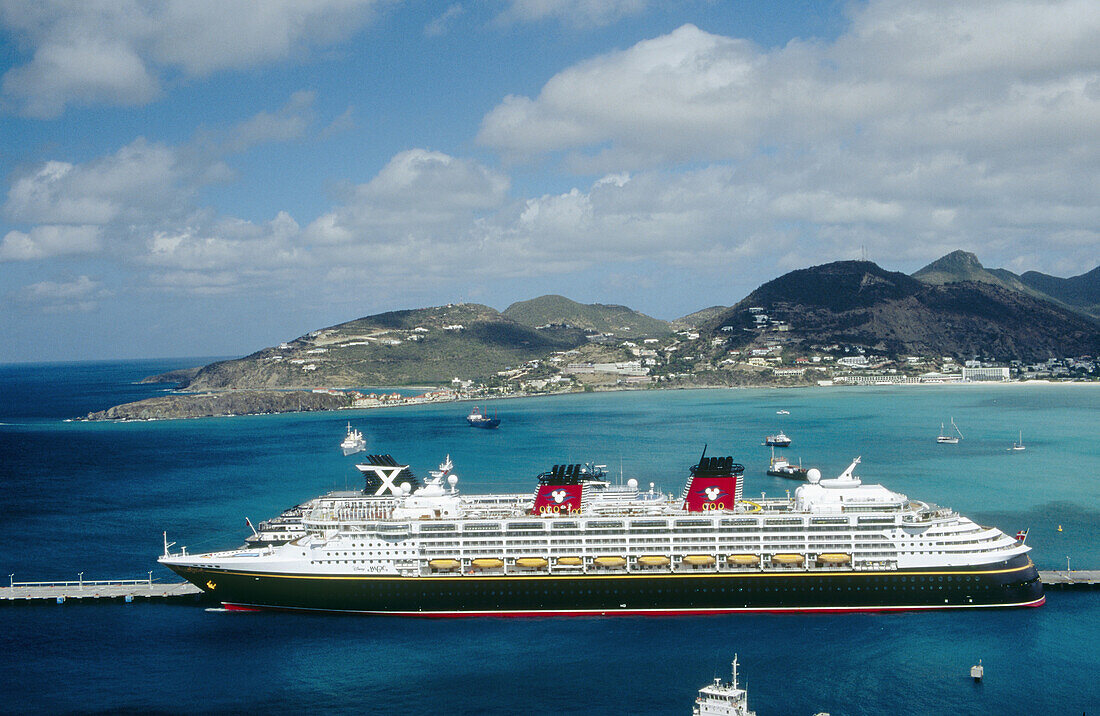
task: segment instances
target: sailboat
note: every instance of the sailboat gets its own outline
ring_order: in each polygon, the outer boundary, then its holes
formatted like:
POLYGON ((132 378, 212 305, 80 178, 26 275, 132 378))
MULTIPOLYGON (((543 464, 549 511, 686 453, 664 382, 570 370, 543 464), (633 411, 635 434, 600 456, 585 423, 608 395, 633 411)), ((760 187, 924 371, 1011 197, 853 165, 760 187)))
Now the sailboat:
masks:
POLYGON ((1013 446, 1009 449, 1012 451, 1022 451, 1026 449, 1025 445, 1023 444, 1022 437, 1022 429, 1019 435, 1019 441, 1014 441, 1013 446))
POLYGON ((937 438, 937 443, 942 444, 958 444, 960 439, 963 437, 962 433, 954 422, 952 416, 951 420, 951 424, 958 435, 950 435, 945 432, 944 425, 941 421, 941 429, 940 434, 937 438))

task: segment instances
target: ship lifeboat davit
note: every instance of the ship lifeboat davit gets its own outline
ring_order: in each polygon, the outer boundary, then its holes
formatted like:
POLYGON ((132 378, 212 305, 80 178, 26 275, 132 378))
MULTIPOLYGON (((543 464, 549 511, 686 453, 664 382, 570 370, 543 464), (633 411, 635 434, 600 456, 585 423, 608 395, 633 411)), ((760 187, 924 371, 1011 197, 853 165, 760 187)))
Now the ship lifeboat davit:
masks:
POLYGON ((461 565, 460 561, 456 559, 433 559, 429 561, 429 566, 433 569, 439 570, 454 569, 460 567, 461 565))
POLYGON ((471 566, 477 569, 490 569, 503 567, 504 563, 502 559, 496 558, 476 558, 471 561, 471 566))
POLYGON ((747 554, 735 554, 727 556, 727 562, 737 565, 755 565, 759 563, 760 559, 757 555, 747 554))
POLYGON ((771 557, 772 563, 783 564, 801 564, 806 560, 801 554, 776 554, 771 557))
POLYGON ((666 566, 670 564, 670 560, 669 557, 661 555, 645 555, 639 557, 637 560, 638 564, 646 566, 666 566))
POLYGON ((696 566, 709 566, 715 563, 715 558, 709 555, 688 555, 683 558, 683 563, 696 566))
POLYGON ((622 567, 626 565, 626 559, 620 556, 600 556, 593 559, 593 564, 600 567, 622 567))
POLYGON ((583 566, 583 560, 579 557, 566 557, 558 557, 555 561, 556 566, 583 566))
POLYGON ((548 560, 540 557, 522 557, 516 559, 516 565, 525 568, 545 568, 548 564, 548 560))
POLYGON ((841 553, 831 553, 827 554, 822 554, 818 556, 818 560, 823 563, 836 564, 845 564, 851 561, 850 555, 841 553))

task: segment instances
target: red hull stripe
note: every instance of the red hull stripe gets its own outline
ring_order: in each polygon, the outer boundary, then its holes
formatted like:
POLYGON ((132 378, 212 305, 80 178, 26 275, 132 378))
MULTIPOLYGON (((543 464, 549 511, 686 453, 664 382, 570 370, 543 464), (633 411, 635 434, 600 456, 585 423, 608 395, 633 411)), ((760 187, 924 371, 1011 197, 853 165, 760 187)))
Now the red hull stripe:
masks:
POLYGON ((797 613, 865 613, 954 609, 1004 608, 1015 607, 1039 607, 1045 603, 1045 595, 1037 600, 1022 603, 989 605, 921 605, 899 606, 847 607, 700 608, 696 609, 628 609, 584 610, 573 611, 562 610, 468 611, 440 611, 436 612, 335 610, 298 607, 270 607, 262 605, 222 603, 227 610, 238 611, 316 611, 367 614, 371 615, 430 618, 513 617, 581 617, 604 616, 690 616, 741 613, 765 613, 774 614, 797 613))

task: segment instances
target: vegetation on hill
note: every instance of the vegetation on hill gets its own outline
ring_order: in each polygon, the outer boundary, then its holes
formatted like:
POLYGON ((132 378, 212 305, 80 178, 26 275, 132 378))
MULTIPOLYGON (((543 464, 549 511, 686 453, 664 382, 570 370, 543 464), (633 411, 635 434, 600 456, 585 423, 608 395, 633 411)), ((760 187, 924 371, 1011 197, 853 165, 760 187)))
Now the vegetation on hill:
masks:
POLYGON ((513 303, 503 313, 504 317, 527 326, 535 327, 551 325, 566 326, 602 333, 611 333, 618 337, 627 338, 668 335, 673 331, 667 322, 648 316, 622 305, 582 304, 559 295, 546 295, 534 299, 513 303))
POLYGON ((1100 266, 1084 274, 1069 278, 1061 278, 1034 271, 1025 272, 1019 277, 1021 282, 1033 289, 1039 291, 1060 301, 1095 316, 1100 317, 1100 266))
POLYGON ((672 327, 676 330, 682 330, 695 329, 728 310, 729 306, 716 305, 696 311, 676 319, 671 322, 672 327))
POLYGON ((926 284, 900 273, 886 271, 871 262, 843 261, 792 272, 767 283, 705 327, 711 336, 726 337, 730 345, 746 345, 757 335, 744 329, 754 325, 750 307, 761 307, 770 321, 782 323, 782 342, 800 345, 844 344, 862 346, 887 355, 937 355, 967 358, 979 356, 1002 360, 1019 359, 1029 361, 1065 356, 1094 355, 1100 351, 1100 323, 1052 303, 993 283, 974 281, 926 284))
POLYGON ((317 330, 281 346, 267 348, 240 359, 214 363, 203 368, 186 386, 188 390, 234 388, 352 387, 447 384, 454 378, 484 380, 498 372, 546 355, 551 351, 568 349, 585 343, 584 331, 564 328, 535 329, 509 320, 490 307, 474 304, 454 304, 446 306, 384 313, 317 330))

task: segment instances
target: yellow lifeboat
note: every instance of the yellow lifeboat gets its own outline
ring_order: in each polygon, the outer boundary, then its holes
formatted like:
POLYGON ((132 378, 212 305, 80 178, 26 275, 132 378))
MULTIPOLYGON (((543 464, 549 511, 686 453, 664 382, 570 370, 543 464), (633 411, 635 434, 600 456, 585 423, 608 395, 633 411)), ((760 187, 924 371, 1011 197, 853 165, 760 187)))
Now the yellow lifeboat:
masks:
POLYGON ((567 556, 565 557, 558 557, 555 561, 556 566, 583 566, 583 559, 579 557, 571 557, 567 556))
POLYGON ((602 567, 622 567, 626 565, 626 559, 619 556, 601 556, 595 558, 593 561, 594 565, 602 567))
POLYGON ((758 564, 760 560, 757 555, 747 554, 735 554, 727 556, 727 562, 737 565, 753 565, 758 564))
POLYGON ((709 566, 715 563, 715 558, 709 555, 688 555, 683 558, 683 563, 698 566, 709 566))
POLYGON ((429 561, 429 566, 433 569, 454 569, 462 566, 458 559, 433 559, 429 561))
POLYGON ((850 555, 842 553, 819 554, 818 559, 820 562, 834 564, 844 564, 851 561, 850 555))
POLYGON ((481 569, 498 568, 502 567, 504 563, 502 559, 496 558, 476 558, 472 560, 471 564, 474 568, 481 569))
POLYGON ((773 564, 800 564, 804 562, 804 558, 803 555, 797 554, 777 554, 772 556, 771 560, 773 564))
POLYGON ((669 557, 661 555, 646 555, 644 556, 640 556, 637 561, 639 565, 650 566, 666 566, 671 563, 669 557))
POLYGON ((529 568, 545 568, 548 564, 548 560, 540 557, 522 557, 516 559, 516 565, 520 567, 529 568))

